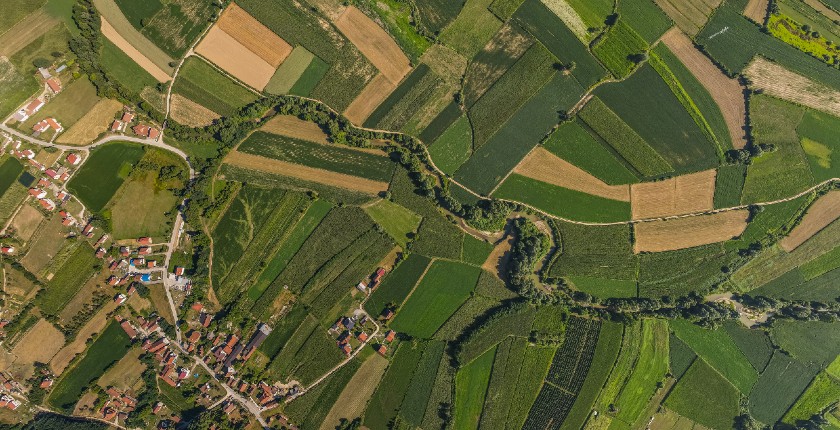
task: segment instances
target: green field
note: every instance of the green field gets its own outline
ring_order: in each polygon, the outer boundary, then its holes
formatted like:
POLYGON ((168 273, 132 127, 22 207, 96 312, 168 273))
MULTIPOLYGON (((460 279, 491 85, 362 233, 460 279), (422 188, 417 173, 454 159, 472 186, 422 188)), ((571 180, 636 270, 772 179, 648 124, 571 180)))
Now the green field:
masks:
POLYGON ((433 390, 439 367, 441 361, 444 357, 445 342, 437 342, 433 341, 428 343, 414 372, 411 378, 411 382, 401 405, 399 414, 402 419, 413 425, 417 426, 421 425, 427 408, 428 403, 433 390))
POLYGON ((131 340, 116 322, 111 322, 89 348, 83 358, 64 372, 49 395, 48 401, 50 405, 68 413, 73 410, 73 407, 79 399, 86 387, 97 379, 114 363, 121 359, 129 349, 131 340))
POLYGON ((27 133, 31 132, 33 125, 38 122, 48 117, 53 117, 63 126, 65 130, 69 128, 87 113, 100 99, 97 95, 96 87, 87 79, 81 78, 66 85, 60 93, 40 110, 19 126, 21 130, 27 133))
POLYGON ((4 33, 17 23, 19 21, 42 6, 46 1, 20 0, 10 0, 4 4, 4 13, 0 19, 0 34, 4 33))
POLYGON ((482 49, 486 42, 491 39, 498 29, 502 26, 502 22, 487 9, 494 0, 466 0, 465 4, 453 22, 443 30, 440 36, 442 42, 467 58, 471 58, 482 49))
POLYGON ((23 73, 6 58, 0 58, 0 81, 3 85, 0 85, 0 115, 6 116, 21 105, 33 94, 38 91, 39 86, 37 81, 23 73))
POLYGON ((800 270, 805 280, 809 280, 815 278, 840 267, 840 246, 799 267, 800 270))
POLYGON ((823 371, 813 380, 806 390, 784 416, 783 421, 790 424, 795 424, 801 420, 808 420, 814 415, 819 414, 828 406, 837 401, 840 396, 840 383, 832 377, 823 371))
POLYGON ((592 49, 594 53, 614 76, 619 79, 627 77, 633 70, 636 66, 636 62, 629 59, 633 56, 641 54, 647 50, 648 46, 644 39, 629 26, 625 21, 620 19, 617 23, 610 28, 599 42, 592 49))
POLYGON ((741 195, 745 180, 746 172, 746 166, 737 164, 735 165, 728 165, 722 166, 718 169, 715 183, 714 208, 723 208, 739 206, 741 199, 741 195))
POLYGON ((386 277, 381 286, 374 291, 365 303, 365 309, 372 315, 377 315, 381 314, 388 304, 401 305, 405 299, 417 283, 431 261, 431 260, 418 254, 412 254, 386 277))
POLYGON ((819 182, 840 176, 840 161, 835 159, 840 156, 840 143, 833 131, 840 127, 840 119, 818 111, 808 110, 803 117, 796 130, 806 155, 815 180, 819 182))
POLYGON ((635 280, 638 266, 637 256, 633 253, 630 241, 631 230, 627 225, 604 226, 589 226, 567 223, 557 223, 561 233, 562 251, 549 269, 551 276, 580 276, 626 280, 635 280))
POLYGON ((310 390, 287 406, 285 410, 291 418, 307 428, 315 427, 321 424, 336 402, 343 389, 361 366, 360 360, 354 359, 343 366, 317 386, 310 390))
POLYGON ((7 158, 0 166, 0 196, 4 195, 14 183, 17 178, 24 170, 23 165, 15 158, 7 158))
POLYGON ((732 340, 744 354, 753 366, 759 373, 763 371, 769 362, 773 354, 773 346, 768 335, 765 331, 749 329, 734 321, 730 321, 724 324, 724 328, 732 340))
POLYGON ((399 312, 391 325, 396 330, 416 337, 429 338, 469 296, 475 287, 480 272, 478 268, 454 262, 441 260, 433 263, 424 277, 399 312))
POLYGON ((639 181, 629 168, 617 159, 610 150, 610 148, 588 133, 580 121, 573 121, 562 124, 545 142, 544 146, 547 150, 609 184, 616 185, 635 183, 639 181))
POLYGON ((480 266, 486 261, 493 249, 494 245, 488 242, 479 239, 469 234, 465 234, 462 246, 461 260, 466 263, 480 266))
POLYGON ((714 429, 728 429, 732 428, 735 416, 738 415, 739 395, 737 389, 733 386, 702 359, 697 359, 694 363, 682 377, 669 395, 665 404, 679 414, 707 427, 714 429))
POLYGON ((642 320, 640 344, 636 363, 615 401, 619 409, 616 418, 630 425, 640 418, 647 405, 650 398, 656 392, 657 386, 664 378, 669 366, 668 327, 668 322, 663 320, 642 320))
POLYGON ((366 207, 365 211, 370 215, 373 220, 383 227, 386 232, 405 250, 407 243, 414 235, 421 221, 420 216, 399 205, 388 200, 382 200, 373 205, 366 207))
POLYGON ((124 142, 116 142, 101 146, 93 150, 88 159, 68 183, 67 188, 75 196, 90 210, 96 212, 101 211, 116 192, 125 180, 133 165, 139 161, 145 152, 141 145, 124 142))
POLYGON ((292 88, 295 84, 307 70, 314 59, 314 55, 301 45, 297 45, 278 68, 264 89, 267 93, 280 95, 289 93, 292 88))
POLYGON ((678 379, 682 377, 691 365, 697 358, 697 356, 692 349, 672 333, 669 338, 669 362, 670 371, 674 377, 678 379))
POLYGON ((310 315, 304 321, 287 343, 273 359, 263 375, 267 377, 298 380, 303 384, 309 384, 328 372, 343 360, 344 356, 336 345, 333 338, 328 335, 326 329, 318 324, 314 317, 310 315))
POLYGON ((437 167, 446 174, 453 174, 469 157, 472 152, 472 129, 467 116, 463 116, 454 123, 436 140, 429 147, 429 152, 437 167))
POLYGON ((594 278, 579 276, 572 276, 569 279, 577 290, 581 291, 599 298, 624 298, 637 296, 637 289, 636 282, 631 280, 616 280, 601 278, 594 278))
POLYGON ((835 324, 816 321, 799 322, 787 321, 781 321, 776 323, 770 333, 774 343, 794 358, 802 362, 809 363, 814 366, 824 367, 833 362, 840 353, 840 344, 838 340, 840 336, 840 328, 835 324))
POLYGON ((492 348, 472 362, 467 364, 457 371, 455 383, 455 403, 453 425, 453 429, 464 430, 477 428, 479 422, 492 369, 496 350, 492 348))
POLYGON ((225 76, 204 61, 193 57, 186 60, 181 68, 178 76, 173 87, 173 91, 223 116, 230 116, 240 108, 258 99, 256 95, 225 76))
POLYGON ((57 315, 84 285, 94 271, 94 266, 98 261, 94 254, 94 250, 86 244, 79 244, 73 252, 47 284, 47 288, 37 297, 37 302, 41 311, 49 315, 57 315))
POLYGON ((724 279, 723 267, 727 267, 738 261, 738 254, 734 252, 726 252, 722 244, 718 243, 691 248, 654 253, 645 253, 640 256, 639 273, 639 293, 640 297, 659 298, 664 296, 679 297, 694 292, 702 294, 724 279))
POLYGON ((288 91, 290 94, 302 96, 309 96, 312 92, 322 80, 331 67, 319 57, 314 56, 309 64, 304 70, 303 72, 288 91))
POLYGON ((776 351, 767 367, 757 382, 749 396, 749 409, 752 416, 763 422, 775 422, 780 419, 796 400, 806 389, 812 379, 818 374, 819 369, 805 364, 788 356, 780 351, 776 351))
POLYGON ((414 345, 410 342, 402 342, 398 348, 390 365, 368 404, 364 414, 363 424, 367 427, 373 429, 388 429, 389 422, 396 417, 410 384, 412 376, 426 347, 427 343, 421 342, 414 345))
POLYGON ((107 39, 103 37, 103 46, 101 54, 101 60, 104 68, 108 70, 118 82, 130 90, 139 94, 146 87, 155 87, 158 81, 142 68, 132 59, 115 45, 107 39))
POLYGON ((622 20, 648 43, 652 44, 658 40, 673 24, 671 20, 653 0, 625 0, 618 3, 617 11, 620 15, 622 20))
POLYGON ((191 44, 204 30, 215 9, 210 4, 194 0, 180 0, 169 2, 163 2, 156 0, 138 2, 126 0, 116 0, 117 5, 134 28, 138 30, 168 54, 175 58, 182 56, 191 44))

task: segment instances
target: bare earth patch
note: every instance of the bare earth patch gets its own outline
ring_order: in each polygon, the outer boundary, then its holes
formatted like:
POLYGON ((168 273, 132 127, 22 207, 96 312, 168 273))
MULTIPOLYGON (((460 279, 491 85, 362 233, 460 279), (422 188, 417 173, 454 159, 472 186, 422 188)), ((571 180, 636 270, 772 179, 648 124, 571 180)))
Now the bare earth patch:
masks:
POLYGON ((172 119, 181 124, 193 127, 201 127, 209 125, 216 119, 220 118, 221 115, 176 93, 171 93, 171 113, 172 119))
POLYGON ((108 99, 102 99, 89 111, 64 133, 57 138, 56 142, 61 144, 82 145, 89 144, 101 134, 109 130, 112 122, 116 115, 122 108, 122 104, 116 100, 108 99))
POLYGON ((562 187, 605 198, 630 202, 630 187, 626 185, 609 185, 587 172, 560 158, 543 148, 539 147, 533 151, 515 168, 514 172, 534 179, 562 187))
POLYGON ((24 243, 28 242, 44 218, 44 217, 40 212, 30 205, 24 205, 17 214, 13 220, 12 225, 16 231, 16 236, 23 240, 24 243))
POLYGON ((643 219, 701 212, 713 209, 713 203, 716 172, 713 168, 705 171, 679 176, 661 181, 636 184, 630 185, 631 203, 632 219, 643 219))
POLYGON ((322 423, 320 430, 328 430, 336 428, 340 423, 340 419, 344 418, 350 420, 362 415, 369 399, 372 395, 388 365, 388 360, 375 354, 369 357, 359 368, 344 388, 328 414, 322 423))
POLYGON ((351 103, 344 112, 345 117, 354 124, 362 124, 369 116, 388 96, 397 86, 381 73, 375 76, 351 103))
POLYGON ((370 194, 375 194, 388 189, 389 183, 381 182, 358 177, 310 167, 254 155, 233 151, 224 159, 225 163, 252 170, 292 177, 336 187, 358 191, 370 194))
POLYGON ((752 86, 763 90, 767 94, 840 117, 840 92, 815 82, 799 74, 792 72, 777 64, 760 57, 756 57, 753 62, 743 71, 752 82, 752 86))
POLYGON ((805 3, 819 12, 823 15, 830 19, 834 21, 840 20, 840 14, 834 10, 828 7, 819 0, 804 0, 805 3))
POLYGON ((292 50, 292 46, 237 5, 232 2, 228 8, 223 12, 216 25, 222 30, 275 68, 279 66, 288 56, 292 50))
POLYGON ((741 235, 746 227, 749 211, 745 210, 738 210, 706 215, 639 223, 634 225, 635 237, 634 252, 658 252, 688 248, 724 241, 741 235))
POLYGON ((768 11, 769 0, 749 0, 749 1, 743 12, 744 16, 756 22, 756 23, 763 24, 768 11))
POLYGON ((48 15, 45 10, 41 8, 30 14, 16 24, 0 36, 0 55, 10 57, 43 35, 60 21, 48 15))
POLYGON ((123 37, 117 31, 104 17, 101 17, 101 30, 103 35, 151 75, 160 82, 166 82, 170 79, 170 75, 168 74, 151 60, 144 55, 123 37))
POLYGON ((710 59, 697 49, 689 38, 676 28, 669 30, 661 39, 668 47, 692 73, 710 94, 720 109, 728 128, 733 145, 737 150, 746 147, 746 134, 744 130, 746 118, 746 105, 742 86, 734 79, 728 77, 713 64, 710 59))
POLYGON ((260 130, 266 132, 299 139, 317 143, 325 144, 329 143, 327 134, 321 129, 319 125, 313 122, 303 120, 291 115, 277 115, 262 126, 260 130))
POLYGON ((267 84, 277 69, 217 26, 214 26, 196 48, 195 52, 206 58, 246 84, 258 90, 262 90, 267 84))
POLYGON ((813 203, 797 226, 784 238, 779 243, 781 248, 788 252, 792 251, 827 226, 840 217, 840 191, 831 191, 823 196, 813 203))
POLYGON ((503 238, 500 242, 496 244, 493 250, 482 265, 482 268, 492 273, 504 281, 507 275, 507 264, 510 258, 510 250, 515 239, 511 233, 503 238))
POLYGON ((383 75, 394 84, 398 84, 411 69, 410 61, 389 34, 357 8, 349 6, 339 18, 335 21, 335 25, 383 75))
POLYGON ((56 328, 46 320, 40 319, 24 336, 16 345, 12 352, 17 358, 14 364, 25 364, 30 365, 37 361, 43 363, 49 362, 52 357, 61 349, 64 344, 65 339, 63 334, 56 328))

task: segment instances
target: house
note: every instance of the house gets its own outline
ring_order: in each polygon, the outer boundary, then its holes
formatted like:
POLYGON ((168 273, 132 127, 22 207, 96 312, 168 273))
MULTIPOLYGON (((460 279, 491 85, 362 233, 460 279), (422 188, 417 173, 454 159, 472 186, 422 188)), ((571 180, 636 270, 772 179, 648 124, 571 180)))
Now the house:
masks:
POLYGON ((43 171, 47 168, 44 165, 34 159, 30 159, 29 162, 30 165, 36 168, 41 171, 43 171))
POLYGON ((132 131, 138 136, 143 137, 147 137, 149 132, 150 127, 146 125, 142 124, 139 124, 133 127, 132 126, 132 131))
POLYGON ((90 223, 83 228, 82 233, 84 235, 87 237, 92 237, 93 229, 94 231, 94 226, 90 223))
POLYGON ((134 117, 134 114, 130 112, 126 112, 122 115, 121 120, 122 122, 128 124, 126 123, 130 123, 133 119, 134 117))
POLYGON ((176 266, 174 272, 175 275, 178 276, 182 276, 184 273, 184 267, 178 266, 176 266))
POLYGON ((365 332, 361 332, 357 337, 357 339, 361 342, 366 342, 368 339, 368 334, 365 332))
POLYGON ((61 93, 62 87, 60 83, 57 79, 53 78, 49 78, 46 82, 47 87, 55 94, 61 93))
POLYGON ((151 245, 152 243, 152 238, 150 237, 142 237, 137 240, 138 244, 143 245, 151 245))
POLYGON ((272 330, 267 324, 261 323, 258 327, 255 333, 245 348, 245 355, 243 356, 243 360, 247 361, 253 353, 265 340, 270 334, 272 330))
POLYGON ((119 132, 124 131, 125 123, 124 123, 119 120, 114 120, 111 126, 111 131, 114 132, 119 132))
POLYGON ((385 320, 389 320, 393 318, 394 316, 394 312, 390 309, 386 309, 382 312, 382 316, 385 320))
POLYGON ((113 286, 117 285, 118 281, 118 278, 115 276, 111 275, 107 280, 107 284, 111 286, 113 286))
POLYGON ((148 137, 151 139, 156 140, 158 139, 160 135, 160 131, 158 129, 154 128, 150 128, 149 130, 148 137))
POLYGON ((202 311, 203 307, 203 305, 199 302, 195 302, 191 307, 191 309, 196 311, 198 312, 202 311))
MULTIPOLYGON (((63 126, 54 119, 50 117, 40 121, 33 126, 32 130, 37 133, 42 133, 51 128, 57 133, 63 131, 63 126)), ((57 177, 53 179, 57 179, 57 177)))
POLYGON ((50 185, 51 183, 47 179, 42 177, 42 178, 39 179, 38 186, 42 187, 46 187, 50 185))
POLYGON ((56 73, 60 73, 68 68, 66 64, 61 64, 63 65, 58 66, 55 70, 56 73))
POLYGON ((341 322, 344 327, 348 330, 352 330, 353 329, 355 325, 355 321, 350 318, 346 317, 344 318, 343 318, 341 322))
POLYGON ((97 247, 101 245, 108 239, 109 235, 107 233, 102 235, 101 235, 99 239, 95 242, 94 246, 97 247))
POLYGON ((63 202, 66 202, 69 198, 70 197, 69 194, 63 191, 59 191, 56 195, 57 199, 63 202))
POLYGON ((151 247, 145 246, 143 246, 138 249, 138 254, 141 255, 146 255, 151 254, 151 247))
POLYGON ((56 207, 55 203, 52 200, 44 198, 45 199, 40 199, 39 202, 44 209, 48 211, 53 211, 56 207))
POLYGON ((32 159, 36 156, 35 152, 30 149, 27 149, 21 152, 21 158, 32 159))
POLYGON ((164 405, 162 402, 159 401, 153 406, 152 411, 153 414, 157 414, 162 409, 164 405))
POLYGON ((349 344, 345 344, 342 348, 342 350, 345 354, 346 356, 350 356, 350 355, 352 352, 352 348, 349 344))
POLYGON ((187 338, 188 342, 193 343, 195 343, 199 341, 201 337, 201 333, 199 331, 193 330, 189 336, 187 338))
POLYGON ((45 104, 42 100, 36 98, 36 99, 31 102, 23 108, 16 113, 14 117, 17 121, 22 122, 26 121, 29 117, 38 112, 45 104))
POLYGON ((66 161, 72 165, 78 165, 81 161, 81 157, 75 153, 71 153, 66 157, 66 161))
POLYGON ((55 170, 51 169, 48 169, 44 171, 44 174, 48 177, 55 180, 59 179, 59 175, 55 170))
POLYGON ((358 286, 357 284, 357 289, 359 289, 363 293, 367 291, 367 285, 363 282, 359 282, 358 286))
POLYGON ((386 333, 385 337, 385 341, 390 342, 388 343, 393 342, 393 341, 395 337, 396 333, 394 330, 390 330, 386 333))
POLYGON ((119 249, 120 255, 124 257, 129 256, 130 254, 130 248, 126 246, 121 246, 119 249))
POLYGON ((36 188, 30 188, 28 192, 30 196, 32 196, 38 199, 42 199, 46 197, 47 195, 46 191, 36 188))
POLYGON ((130 296, 137 291, 134 285, 130 285, 127 290, 127 294, 130 296))
POLYGON ((127 299, 127 298, 124 294, 120 293, 114 297, 114 302, 118 304, 119 305, 123 304, 127 299))
POLYGON ((181 380, 185 379, 189 376, 190 372, 189 370, 185 368, 181 368, 178 374, 178 379, 181 380))
POLYGON ((63 168, 59 170, 60 174, 59 178, 62 182, 66 182, 70 177, 70 175, 66 170, 62 172, 60 171, 64 169, 63 168))
POLYGON ((147 261, 147 268, 155 268, 156 266, 156 261, 154 260, 149 260, 151 261, 147 261))
POLYGON ((40 383, 39 387, 42 389, 45 389, 50 388, 53 384, 53 379, 51 378, 46 378, 40 383))
POLYGON ((3 246, 1 247, 0 248, 0 252, 2 252, 2 254, 6 254, 9 255, 14 253, 15 252, 15 248, 12 246, 3 246))
POLYGON ((377 353, 384 357, 386 355, 387 351, 387 347, 384 345, 379 345, 377 349, 377 353))
POLYGON ((52 76, 49 71, 49 70, 45 68, 39 67, 38 70, 39 73, 43 79, 48 79, 52 78, 52 76))
POLYGON ((229 416, 230 415, 236 410, 236 407, 234 403, 230 401, 228 401, 222 409, 225 414, 229 416))
POLYGON ((206 313, 202 313, 199 318, 199 320, 202 326, 206 328, 209 327, 209 326, 212 321, 213 317, 210 315, 206 313))
POLYGON ((127 321, 129 320, 123 320, 120 325, 121 327, 130 338, 133 339, 137 336, 137 333, 133 326, 127 321))
POLYGON ((98 258, 104 258, 106 251, 104 248, 100 247, 96 250, 95 256, 98 258))

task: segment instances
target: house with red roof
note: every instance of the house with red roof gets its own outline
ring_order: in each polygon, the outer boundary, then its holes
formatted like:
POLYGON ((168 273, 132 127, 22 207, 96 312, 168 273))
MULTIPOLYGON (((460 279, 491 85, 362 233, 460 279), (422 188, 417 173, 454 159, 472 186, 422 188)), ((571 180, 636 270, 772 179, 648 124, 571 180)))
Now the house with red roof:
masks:
POLYGON ((42 100, 36 98, 36 99, 32 101, 14 115, 14 119, 20 122, 24 122, 31 116, 40 110, 45 104, 42 100))
POLYGON ((66 157, 66 161, 72 165, 78 165, 81 161, 81 157, 75 153, 71 153, 66 157))
POLYGON ((30 195, 38 199, 41 199, 46 197, 47 195, 46 191, 36 188, 30 188, 28 192, 29 194, 30 195))
POLYGON ((184 267, 178 266, 176 266, 174 272, 175 275, 178 276, 182 276, 184 273, 184 267))
POLYGON ((122 122, 118 120, 114 120, 110 128, 112 132, 119 132, 124 131, 124 126, 126 125, 122 122))
POLYGON ((46 84, 49 89, 55 94, 61 93, 62 87, 59 81, 55 78, 51 78, 46 80, 46 84))
POLYGON ((386 333, 385 340, 385 341, 390 342, 391 342, 394 340, 396 333, 394 330, 390 330, 386 333))
POLYGON ((57 133, 63 131, 63 126, 54 119, 50 117, 40 121, 33 126, 32 130, 37 133, 42 133, 46 131, 51 128, 57 133))
POLYGON ((12 254, 15 252, 15 248, 12 246, 3 246, 1 247, 0 248, 0 252, 2 252, 4 254, 12 254))
POLYGON ((59 175, 55 170, 51 169, 47 169, 44 173, 46 176, 54 180, 59 179, 59 175))
POLYGON ((52 200, 44 198, 39 200, 39 202, 44 209, 48 211, 53 211, 56 207, 55 203, 52 200))
POLYGON ((124 113, 121 118, 121 121, 125 123, 130 123, 133 119, 134 118, 134 114, 130 112, 124 112, 124 113))
POLYGON ((92 237, 93 229, 94 231, 94 226, 90 223, 83 228, 82 233, 84 235, 87 237, 92 237))
POLYGON ((137 240, 138 244, 143 245, 151 245, 152 243, 152 238, 150 237, 142 237, 137 240))

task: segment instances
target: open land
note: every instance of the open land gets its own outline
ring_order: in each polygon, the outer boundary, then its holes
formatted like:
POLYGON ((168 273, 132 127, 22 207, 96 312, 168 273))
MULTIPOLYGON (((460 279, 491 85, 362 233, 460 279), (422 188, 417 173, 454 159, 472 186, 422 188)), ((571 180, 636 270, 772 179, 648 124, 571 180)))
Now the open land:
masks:
POLYGON ((559 186, 610 199, 630 202, 630 187, 626 185, 609 185, 594 176, 572 164, 558 157, 542 147, 538 147, 534 150, 515 168, 514 172, 545 182, 559 186))
POLYGON ((153 77, 160 82, 167 82, 170 78, 169 74, 157 64, 144 55, 127 40, 109 23, 107 19, 103 16, 101 19, 101 30, 103 35, 133 60, 153 77))
POLYGON ((785 251, 789 252, 801 245, 821 230, 830 224, 840 216, 840 191, 831 191, 817 200, 808 210, 797 226, 784 238, 778 243, 785 251))
POLYGON ((336 26, 390 82, 396 86, 411 69, 409 60, 387 32, 386 32, 362 12, 353 6, 349 6, 335 22, 336 26))
POLYGON ((676 219, 647 222, 635 224, 635 235, 634 252, 658 252, 688 248, 728 240, 741 234, 747 226, 748 210, 738 210, 706 215, 694 216, 676 219))
POLYGON ((215 25, 220 29, 235 39, 249 50, 271 65, 275 69, 287 58, 292 51, 293 47, 232 1, 230 5, 223 13, 215 25))
POLYGON ((347 108, 344 113, 348 120, 357 125, 363 124, 365 121, 388 96, 396 89, 396 85, 383 74, 381 73, 371 80, 347 108))
POLYGON ((110 129, 111 123, 115 116, 122 108, 122 103, 111 99, 102 99, 89 111, 83 116, 71 127, 57 138, 56 142, 62 144, 81 145, 85 145, 90 143, 100 135, 110 129))
POLYGON ((181 124, 194 127, 201 127, 209 125, 215 120, 221 117, 221 115, 200 104, 193 101, 174 92, 171 96, 171 113, 172 119, 181 124))
POLYGON ((196 48, 196 53, 206 58, 249 86, 261 90, 266 86, 277 69, 260 57, 219 27, 213 27, 196 48))
POLYGON ((767 94, 840 117, 840 91, 827 87, 799 74, 793 72, 773 62, 757 57, 744 71, 745 75, 751 80, 753 87, 761 89, 767 94))
POLYGON ((288 115, 277 115, 262 126, 260 130, 271 133, 304 140, 316 143, 329 144, 328 136, 318 124, 311 122, 302 120, 294 116, 288 115))
POLYGON ((712 169, 701 172, 678 176, 674 178, 656 182, 634 184, 630 185, 631 204, 633 220, 700 212, 713 209, 713 203, 716 171, 712 169))

